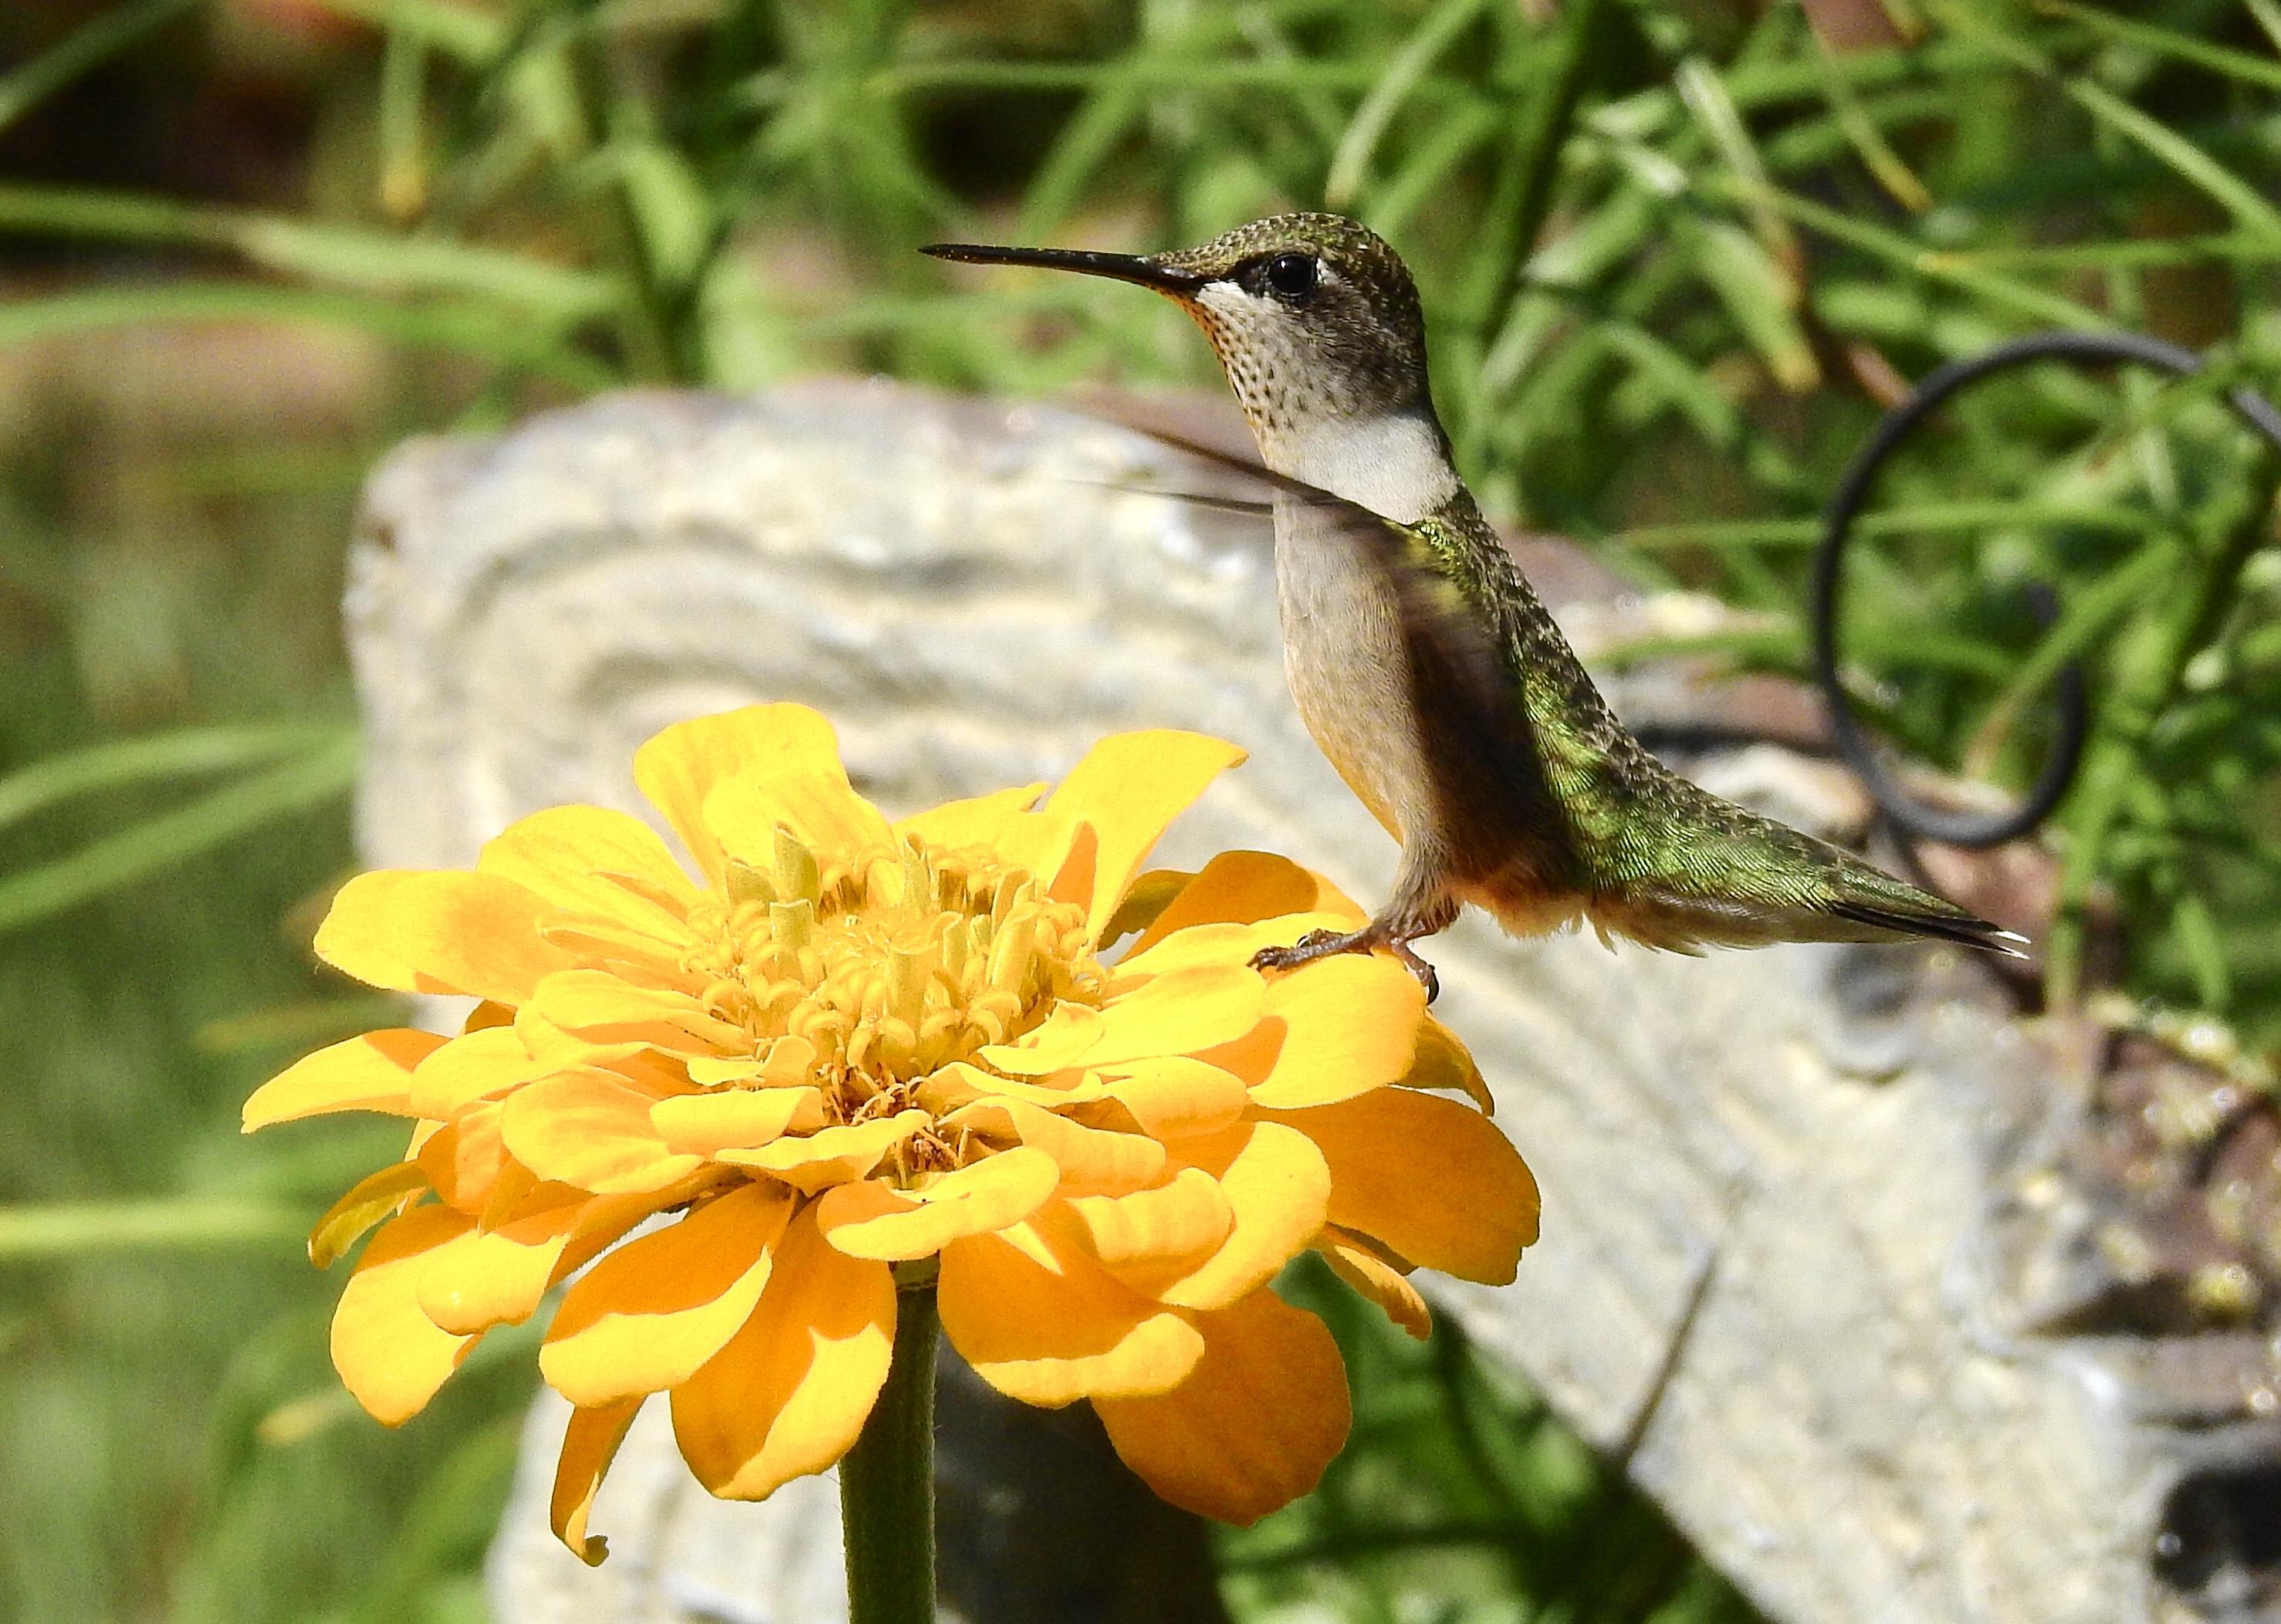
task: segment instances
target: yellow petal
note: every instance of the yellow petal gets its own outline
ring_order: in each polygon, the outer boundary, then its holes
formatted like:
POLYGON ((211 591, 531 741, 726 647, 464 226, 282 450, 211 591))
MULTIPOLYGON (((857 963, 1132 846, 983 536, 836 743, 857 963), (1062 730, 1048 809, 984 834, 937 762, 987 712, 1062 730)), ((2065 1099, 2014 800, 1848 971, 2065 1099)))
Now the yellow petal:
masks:
POLYGON ((811 1194, 834 1185, 868 1177, 889 1151, 930 1126, 933 1119, 924 1110, 908 1110, 892 1117, 824 1128, 810 1135, 780 1139, 754 1149, 731 1148, 716 1153, 715 1161, 763 1171, 800 1190, 811 1194))
POLYGON ((992 1154, 912 1190, 896 1190, 878 1182, 846 1183, 826 1192, 816 1205, 818 1228, 833 1248, 854 1257, 892 1261, 931 1257, 952 1240, 997 1230, 1030 1216, 1054 1193, 1061 1172, 1049 1155, 1025 1146, 992 1154))
POLYGON ((728 1053, 740 1048, 749 1054, 750 1040, 742 1028, 713 1015, 690 993, 675 988, 642 986, 603 970, 574 969, 548 976, 535 987, 530 1005, 533 1015, 592 1045, 639 1044, 686 1053, 728 1053))
POLYGON ((1123 1283, 1092 1259, 1074 1216, 1051 1203, 1032 1219, 996 1233, 953 1241, 942 1250, 938 1296, 945 1333, 977 1373, 1003 1394, 1029 1404, 1055 1408, 1087 1396, 1159 1394, 1179 1385, 1202 1354, 1202 1339, 1187 1319, 1123 1283))
POLYGON ((700 1157, 671 1152, 649 1119, 655 1098, 614 1072, 579 1069, 534 1083, 513 1094, 502 1107, 501 1129, 506 1148, 537 1175, 599 1194, 630 1194, 661 1189, 700 1166, 700 1157))
POLYGON ((1351 1422, 1344 1369, 1335 1344, 1323 1323, 1264 1290, 1223 1310, 1196 1317, 1207 1348, 1188 1380, 1160 1397, 1095 1399, 1095 1408, 1118 1455, 1160 1497, 1177 1506, 1221 1521, 1247 1526, 1312 1489, 1342 1446, 1351 1422))
POLYGON ((1076 1065, 1100 1040, 1105 1025, 1101 1011, 1065 999, 1055 1005, 1045 1022, 1013 1043, 987 1046, 977 1052, 978 1060, 997 1071, 1016 1077, 1039 1077, 1076 1065))
POLYGON ((1399 1079, 1411 1066, 1426 1006, 1424 990, 1414 976, 1391 958, 1354 954, 1324 958, 1272 981, 1267 991, 1267 1010, 1286 1025, 1286 1038, 1268 1076, 1251 1089, 1252 1102, 1260 1107, 1295 1109, 1346 1100, 1399 1079))
POLYGON ((745 771, 839 770, 837 739, 829 723, 813 709, 794 703, 752 706, 677 724, 654 736, 635 754, 634 777, 642 793, 666 818, 696 860, 700 872, 718 882, 723 874, 721 852, 703 817, 704 802, 715 785, 745 771))
POLYGON ((242 1129, 249 1133, 275 1123, 331 1112, 368 1110, 397 1115, 414 1115, 411 1096, 413 1070, 422 1059, 445 1047, 447 1040, 437 1034, 411 1029, 390 1029, 362 1034, 309 1055, 258 1088, 243 1107, 242 1129))
POLYGON ((888 1264, 848 1257, 827 1245, 817 1232, 812 1205, 802 1210, 785 1232, 768 1287, 744 1326, 714 1358, 671 1395, 675 1430, 683 1455, 704 1487, 723 1498, 762 1499, 793 1477, 825 1470, 854 1445, 887 1373, 894 1338, 895 1290, 888 1264))
POLYGON ((1119 1194, 1153 1185, 1166 1164, 1165 1147, 1146 1135, 1088 1126, 1028 1102, 1009 1098, 981 1100, 961 1108, 942 1121, 945 1130, 974 1132, 993 1138, 1010 1138, 1047 1153, 1060 1169, 1063 1192, 1119 1194))
POLYGON ((607 1557, 607 1540, 585 1534, 589 1515, 605 1475, 644 1400, 634 1396, 613 1404, 574 1410, 566 1431, 551 1497, 550 1523, 557 1537, 588 1566, 599 1566, 607 1557))
POLYGON ((1159 914, 1134 946, 1127 958, 1143 953, 1176 932, 1196 926, 1228 923, 1247 925, 1287 915, 1324 913, 1328 928, 1355 929, 1365 922, 1365 913, 1322 877, 1281 856, 1261 852, 1233 851, 1217 855, 1172 902, 1159 914))
POLYGON ((591 1406, 677 1386, 718 1353, 751 1315, 772 1272, 772 1257, 793 1211, 793 1199, 781 1187, 764 1182, 743 1184, 667 1227, 638 1237, 606 1257, 572 1285, 557 1311, 538 1359, 546 1381, 575 1404, 591 1406))
POLYGON ((1233 1213, 1216 1179, 1199 1168, 1182 1168, 1164 1185, 1118 1196, 1073 1197, 1068 1203, 1086 1227, 1093 1254, 1107 1268, 1140 1290, 1154 1294, 1195 1270, 1221 1249, 1233 1226, 1233 1213))
POLYGON ((683 922, 698 893, 662 841, 646 824, 622 811, 574 804, 546 809, 520 819, 483 847, 476 863, 478 871, 496 874, 521 884, 566 914, 595 916, 625 925, 647 937, 669 941, 687 939, 683 922), (632 888, 612 878, 620 874, 639 882, 632 888))
POLYGON ((1129 1063, 1103 1082, 1106 1095, 1125 1107, 1148 1135, 1161 1140, 1223 1131, 1240 1118, 1250 1100, 1245 1080, 1219 1067, 1189 1056, 1163 1056, 1129 1063))
POLYGON ((1102 1009, 1105 1031, 1086 1057, 1086 1065, 1097 1069, 1160 1056, 1195 1054, 1241 1038, 1259 1025, 1267 1007, 1267 987, 1257 973, 1243 964, 1203 964, 1155 977, 1135 992, 1113 999, 1102 1009))
POLYGON ((949 852, 977 846, 997 847, 999 837, 1009 819, 1027 810, 1045 791, 1041 783, 945 803, 894 824, 896 841, 915 838, 929 847, 949 852))
POLYGON ((886 819, 868 800, 854 792, 835 761, 829 770, 740 774, 716 785, 705 800, 704 817, 725 858, 740 860, 766 872, 774 861, 777 828, 783 826, 816 857, 826 889, 851 869, 860 854, 893 848, 893 836, 886 819))
POLYGON ((502 1323, 521 1324, 535 1312, 547 1290, 584 1260, 625 1233, 653 1210, 646 1197, 590 1196, 564 1186, 542 1183, 497 1225, 486 1224, 456 1246, 435 1256, 421 1274, 417 1296, 423 1312, 443 1330, 469 1334, 502 1323))
POLYGON ((321 1269, 329 1267, 374 1226, 404 1209, 408 1197, 429 1187, 428 1173, 415 1161, 393 1163, 360 1180, 331 1206, 312 1229, 307 1248, 313 1264, 321 1269))
POLYGON ((964 1063, 953 1063, 938 1070, 919 1087, 920 1102, 939 1116, 975 1101, 995 1098, 1015 1099, 1048 1109, 1088 1103, 1105 1097, 1105 1086, 1094 1073, 1071 1069, 1032 1079, 1007 1079, 964 1063))
POLYGON ((538 929, 555 911, 535 893, 499 875, 453 871, 383 870, 357 876, 341 888, 315 938, 315 950, 328 963, 369 985, 406 992, 469 994, 512 1005, 523 1003, 542 976, 575 964, 574 956, 542 940, 538 929))
POLYGON ((1488 1118, 1454 1100, 1405 1089, 1384 1089, 1335 1104, 1305 1110, 1267 1114, 1313 1141, 1332 1171, 1329 1221, 1369 1236, 1411 1263, 1491 1285, 1512 1281, 1521 1249, 1536 1238, 1539 1202, 1535 1182, 1518 1153, 1488 1118))
POLYGON ((487 1097, 504 1094, 561 1070, 559 1063, 532 1057, 514 1026, 483 1028, 452 1040, 422 1058, 412 1071, 409 1098, 414 1115, 445 1121, 464 1108, 487 1097))
POLYGON ((1376 1252, 1365 1238, 1334 1226, 1326 1226, 1315 1245, 1338 1275, 1357 1291, 1377 1304, 1391 1321, 1419 1341, 1426 1341, 1431 1334, 1431 1315, 1421 1295, 1401 1272, 1376 1252))
POLYGON ((1097 840, 1087 902, 1089 935, 1097 940, 1147 855, 1171 822, 1190 805, 1219 773, 1244 760, 1244 752, 1226 741, 1194 733, 1158 729, 1111 736, 1098 742, 1065 777, 1047 804, 1046 813, 1079 819, 1093 827, 1097 840))
POLYGON ((763 1147, 788 1132, 807 1133, 822 1127, 826 1120, 821 1092, 813 1087, 750 1089, 735 1088, 660 1100, 650 1110, 651 1121, 670 1150, 709 1157, 723 1148, 763 1147))
POLYGON ((1226 1240, 1207 1262, 1160 1293, 1164 1302, 1191 1308, 1224 1308, 1264 1284, 1312 1241, 1326 1218, 1333 1181, 1323 1156, 1305 1134, 1274 1122, 1246 1122, 1218 1135, 1176 1141, 1175 1156, 1215 1175, 1233 1217, 1226 1240))
POLYGON ((421 1410, 465 1356, 476 1338, 443 1332, 420 1308, 416 1295, 421 1271, 439 1249, 460 1242, 473 1233, 474 1220, 447 1206, 429 1203, 396 1218, 375 1233, 343 1292, 331 1321, 330 1347, 333 1362, 349 1392, 383 1425, 397 1427, 421 1410))

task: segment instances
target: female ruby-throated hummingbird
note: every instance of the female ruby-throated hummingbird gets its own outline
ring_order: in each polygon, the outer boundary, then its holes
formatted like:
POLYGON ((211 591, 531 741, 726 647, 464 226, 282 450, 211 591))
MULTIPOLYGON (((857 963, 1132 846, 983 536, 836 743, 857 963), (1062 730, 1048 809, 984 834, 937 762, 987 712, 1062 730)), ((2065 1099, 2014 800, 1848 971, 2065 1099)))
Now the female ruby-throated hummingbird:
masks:
POLYGON ((1171 297, 1204 329, 1247 417, 1273 488, 1280 617, 1289 684, 1304 723, 1345 782, 1403 847, 1391 900, 1360 932, 1316 934, 1259 955, 1264 968, 1288 968, 1332 953, 1388 948, 1434 990, 1434 973, 1409 945, 1447 926, 1470 901, 1521 936, 1583 922, 1660 948, 1930 936, 2002 951, 2022 939, 1814 839, 1715 796, 1666 769, 1620 725, 1458 476, 1428 394, 1423 313, 1411 275, 1391 248, 1362 226, 1339 216, 1301 213, 1252 222, 1199 247, 1145 257, 1075 251, 937 244, 923 251, 947 259, 1059 268, 1133 282, 1171 297))

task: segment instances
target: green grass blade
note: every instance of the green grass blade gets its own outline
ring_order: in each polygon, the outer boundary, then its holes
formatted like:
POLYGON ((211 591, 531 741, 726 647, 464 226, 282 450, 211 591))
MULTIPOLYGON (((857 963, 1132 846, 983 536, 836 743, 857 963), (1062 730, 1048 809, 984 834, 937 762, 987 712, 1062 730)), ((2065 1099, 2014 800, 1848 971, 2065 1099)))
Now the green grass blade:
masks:
POLYGON ((308 1216, 298 1209, 270 1202, 215 1196, 174 1196, 147 1200, 74 1202, 0 1206, 0 1262, 62 1260, 116 1252, 151 1252, 218 1247, 268 1249, 293 1241, 307 1228, 308 1216))
POLYGON ((0 305, 0 347, 148 322, 270 321, 313 322, 357 329, 409 349, 454 352, 553 379, 580 391, 599 391, 622 381, 615 369, 576 348, 556 331, 491 307, 453 302, 407 302, 361 294, 246 282, 180 282, 154 286, 97 287, 0 305))
POLYGON ((1418 89, 1419 79, 1483 10, 1483 0, 1444 0, 1430 12, 1387 65, 1380 78, 1357 109, 1331 158, 1324 190, 1326 205, 1334 210, 1347 210, 1360 189, 1374 153, 1394 116, 1418 89))
POLYGON ((166 244, 234 252, 262 267, 338 286, 386 293, 452 293, 480 298, 558 321, 575 321, 604 313, 620 302, 621 293, 611 278, 514 253, 438 237, 408 236, 370 228, 182 203, 168 198, 86 189, 13 183, 0 185, 0 230, 71 239, 166 244))
POLYGON ((2196 64, 2222 74, 2269 89, 2281 89, 2281 64, 2107 11, 2077 4, 2073 0, 2035 0, 2035 9, 2071 20, 2095 34, 2196 64))
POLYGON ((197 4, 200 0, 145 0, 99 14, 57 45, 0 77, 0 131, 4 131, 40 101, 197 4))
POLYGON ((160 815, 35 868, 0 878, 0 933, 19 929, 292 814, 343 794, 353 785, 358 758, 357 738, 345 733, 282 766, 240 780, 175 810, 160 815))
POLYGON ((353 728, 286 723, 188 729, 107 742, 50 756, 0 778, 0 829, 58 803, 101 790, 251 765, 354 737, 353 728))

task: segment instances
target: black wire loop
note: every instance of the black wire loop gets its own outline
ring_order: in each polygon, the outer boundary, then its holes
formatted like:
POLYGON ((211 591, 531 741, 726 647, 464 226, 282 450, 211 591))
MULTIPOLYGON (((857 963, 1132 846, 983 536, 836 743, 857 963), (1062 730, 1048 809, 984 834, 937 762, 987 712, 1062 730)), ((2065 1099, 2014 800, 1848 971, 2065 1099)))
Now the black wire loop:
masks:
MULTIPOLYGON (((2056 679, 2056 735, 2033 785, 2015 807, 1995 814, 1977 814, 1929 807, 1913 799, 1893 777, 1883 752, 1855 715, 1840 679, 1838 634, 1843 558, 1858 514, 1888 460, 1925 421, 1959 391, 1993 374, 2049 359, 2090 366, 2131 362, 2184 378, 2205 370, 2203 355, 2138 333, 2058 330, 2022 336, 1937 369, 1883 417, 1846 471, 1825 511, 1824 530, 1813 562, 1810 604, 1815 676, 1827 705, 1836 749, 1865 784, 1883 816, 1907 834, 1959 847, 1984 849, 2018 839, 2041 825, 2067 793, 2079 769, 2089 731, 2089 707, 2084 676, 2079 662, 2067 665, 2056 679)), ((2281 409, 2246 387, 2235 386, 2224 397, 2244 421, 2276 447, 2281 449, 2281 409)), ((2037 583, 2030 588, 2031 608, 2046 626, 2056 621, 2057 599, 2048 587, 2037 583)))

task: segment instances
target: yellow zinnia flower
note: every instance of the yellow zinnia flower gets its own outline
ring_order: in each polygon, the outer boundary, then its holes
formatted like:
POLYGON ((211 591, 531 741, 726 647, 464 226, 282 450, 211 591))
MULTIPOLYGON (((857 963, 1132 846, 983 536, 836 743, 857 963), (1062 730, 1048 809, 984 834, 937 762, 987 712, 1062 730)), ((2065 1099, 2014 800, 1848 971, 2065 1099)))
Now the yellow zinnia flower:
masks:
POLYGON ((1502 1283, 1535 1230, 1536 1190, 1522 1161, 1480 1111, 1431 1087, 1484 1094, 1464 1048, 1427 1017, 1419 984, 1392 960, 1349 955, 1266 978, 1249 963, 1259 947, 1361 923, 1362 912, 1311 872, 1262 853, 1224 854, 1195 876, 1139 873, 1164 827, 1241 754, 1218 739, 1164 731, 1108 738, 1034 810, 1043 785, 961 800, 893 824, 850 786, 828 723, 803 707, 774 704, 670 727, 638 752, 636 781, 689 849, 698 882, 640 819, 585 806, 528 816, 486 846, 472 872, 370 872, 341 890, 315 943, 326 961, 375 986, 482 1000, 456 1039, 405 1028, 370 1033, 306 1057, 251 1096, 245 1127, 352 1109, 414 1119, 406 1158, 359 1184, 318 1224, 311 1253, 325 1264, 375 1226, 333 1319, 332 1356, 351 1393, 390 1426, 417 1413, 488 1327, 525 1320, 570 1275, 538 1358, 544 1377, 575 1406, 553 1496, 556 1532, 592 1560, 585 1515, 614 1450, 646 1397, 668 1392, 681 1451, 712 1493, 751 1499, 835 1463, 854 1443, 890 1366, 900 1269, 938 1268, 943 1328, 986 1381, 1034 1405, 1092 1401, 1121 1456, 1168 1501, 1246 1523, 1309 1489, 1343 1441, 1349 1418, 1342 1362, 1323 1325, 1262 1288, 1309 1247, 1419 1335, 1426 1311, 1403 1275, 1417 1264, 1502 1283), (1135 930, 1139 940, 1113 964, 1099 950, 1135 930), (646 1218, 680 1215, 604 1253, 646 1218))

